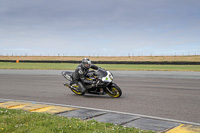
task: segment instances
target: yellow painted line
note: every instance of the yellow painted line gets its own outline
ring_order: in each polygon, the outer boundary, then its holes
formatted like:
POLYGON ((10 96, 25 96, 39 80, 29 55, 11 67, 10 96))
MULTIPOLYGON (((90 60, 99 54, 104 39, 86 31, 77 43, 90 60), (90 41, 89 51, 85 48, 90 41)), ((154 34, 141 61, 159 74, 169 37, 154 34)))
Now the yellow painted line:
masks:
POLYGON ((49 105, 41 104, 36 104, 23 102, 9 101, 8 102, 0 103, 0 107, 5 108, 16 109, 20 109, 32 112, 40 112, 49 113, 53 114, 58 113, 69 111, 75 110, 79 108, 66 107, 58 106, 49 105))
POLYGON ((0 103, 0 107, 5 108, 12 108, 22 106, 27 104, 29 103, 23 102, 9 101, 8 102, 0 103))
POLYGON ((182 124, 177 127, 171 130, 170 130, 167 132, 165 133, 200 133, 200 126, 189 125, 185 124, 182 124))
POLYGON ((39 104, 35 104, 31 103, 27 105, 26 105, 19 109, 27 110, 28 111, 32 111, 30 112, 43 108, 48 107, 51 105, 39 104))
POLYGON ((7 107, 10 109, 17 109, 22 108, 30 103, 25 103, 27 104, 22 104, 13 106, 7 107))
POLYGON ((35 112, 42 109, 49 108, 51 106, 44 106, 46 107, 37 108, 29 110, 31 112, 35 112))
POLYGON ((53 114, 58 113, 69 111, 75 110, 79 108, 66 107, 56 106, 50 106, 46 108, 42 108, 34 111, 35 112, 40 112, 49 113, 53 114))

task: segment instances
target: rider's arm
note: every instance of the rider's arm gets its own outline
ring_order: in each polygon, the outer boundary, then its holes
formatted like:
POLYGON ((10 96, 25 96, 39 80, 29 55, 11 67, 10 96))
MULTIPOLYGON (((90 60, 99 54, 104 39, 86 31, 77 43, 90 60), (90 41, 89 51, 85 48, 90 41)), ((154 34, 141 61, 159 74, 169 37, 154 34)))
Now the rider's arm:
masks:
POLYGON ((92 64, 91 67, 93 69, 98 70, 99 67, 95 65, 92 64))
POLYGON ((78 70, 78 71, 80 78, 83 83, 91 84, 94 83, 90 80, 87 80, 83 73, 81 69, 78 70))

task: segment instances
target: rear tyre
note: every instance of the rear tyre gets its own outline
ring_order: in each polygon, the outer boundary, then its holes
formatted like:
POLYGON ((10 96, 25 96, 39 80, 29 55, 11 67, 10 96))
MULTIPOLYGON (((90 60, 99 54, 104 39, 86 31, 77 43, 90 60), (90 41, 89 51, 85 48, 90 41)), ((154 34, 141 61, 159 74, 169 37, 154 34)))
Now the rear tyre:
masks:
POLYGON ((121 90, 116 84, 112 84, 112 85, 106 88, 109 90, 106 90, 106 93, 110 96, 114 98, 118 98, 122 95, 122 91, 121 90))
POLYGON ((75 89, 71 88, 72 92, 76 94, 77 95, 84 95, 86 93, 84 92, 80 92, 75 89))
POLYGON ((86 93, 84 92, 77 91, 79 90, 79 86, 78 85, 74 85, 73 88, 72 88, 68 86, 66 87, 69 87, 73 93, 75 93, 77 95, 84 95, 86 93))

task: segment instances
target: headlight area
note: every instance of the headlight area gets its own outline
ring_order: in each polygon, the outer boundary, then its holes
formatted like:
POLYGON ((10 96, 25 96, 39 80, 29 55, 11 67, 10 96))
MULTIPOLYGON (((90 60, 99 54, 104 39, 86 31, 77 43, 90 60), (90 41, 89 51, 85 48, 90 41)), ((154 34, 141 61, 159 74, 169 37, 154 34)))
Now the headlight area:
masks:
POLYGON ((113 78, 112 74, 109 74, 110 79, 113 81, 113 78))

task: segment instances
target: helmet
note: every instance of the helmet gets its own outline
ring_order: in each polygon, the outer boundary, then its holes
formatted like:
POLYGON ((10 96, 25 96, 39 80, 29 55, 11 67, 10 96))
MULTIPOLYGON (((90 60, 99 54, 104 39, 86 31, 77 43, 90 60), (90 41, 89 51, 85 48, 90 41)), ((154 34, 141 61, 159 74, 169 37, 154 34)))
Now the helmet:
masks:
POLYGON ((90 59, 86 58, 85 58, 83 59, 82 60, 82 65, 84 68, 89 69, 91 67, 91 63, 90 59))

